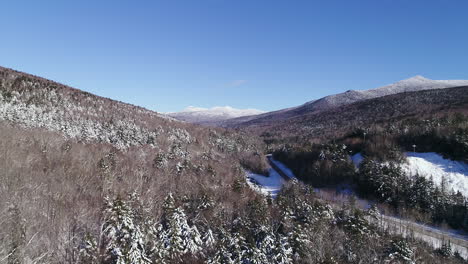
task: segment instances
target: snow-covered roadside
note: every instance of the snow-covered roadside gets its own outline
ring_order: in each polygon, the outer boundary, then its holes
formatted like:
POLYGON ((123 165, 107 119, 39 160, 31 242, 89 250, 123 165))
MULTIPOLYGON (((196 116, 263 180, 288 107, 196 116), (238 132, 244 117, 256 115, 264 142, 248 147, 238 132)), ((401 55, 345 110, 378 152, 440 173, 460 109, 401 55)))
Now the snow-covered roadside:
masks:
MULTIPOLYGON (((248 184, 255 190, 261 192, 262 194, 269 195, 275 197, 287 181, 287 180, 282 177, 274 168, 270 168, 268 172, 269 172, 269 176, 260 175, 247 171, 246 174, 248 180, 248 184)), ((292 171, 288 168, 282 163, 273 159, 272 155, 268 155, 267 157, 274 167, 275 166, 280 169, 282 173, 289 177, 291 179, 296 179, 292 171)))
MULTIPOLYGON (((426 153, 406 152, 407 162, 400 165, 402 169, 408 176, 420 175, 428 179, 432 179, 436 185, 441 185, 444 179, 447 188, 452 189, 456 192, 459 191, 466 196, 468 196, 468 164, 462 162, 449 160, 436 153, 430 152, 426 153)), ((360 153, 358 153, 350 157, 357 168, 364 158, 360 153)))
POLYGON ((268 155, 267 156, 268 160, 281 170, 283 173, 291 179, 296 179, 296 178, 293 172, 285 165, 279 161, 275 160, 271 154, 270 154, 268 155))
POLYGON ((467 247, 468 243, 468 239, 466 235, 459 234, 454 230, 445 231, 438 228, 433 227, 387 215, 380 215, 377 224, 391 232, 399 234, 405 237, 412 236, 426 242, 434 248, 440 248, 444 243, 448 243, 449 240, 453 251, 457 251, 464 259, 468 259, 468 251, 467 247))
POLYGON ((255 190, 265 195, 269 195, 275 198, 277 194, 281 189, 284 183, 286 182, 281 175, 272 168, 269 168, 269 176, 267 177, 263 175, 257 174, 247 171, 246 174, 248 180, 248 184, 255 190))

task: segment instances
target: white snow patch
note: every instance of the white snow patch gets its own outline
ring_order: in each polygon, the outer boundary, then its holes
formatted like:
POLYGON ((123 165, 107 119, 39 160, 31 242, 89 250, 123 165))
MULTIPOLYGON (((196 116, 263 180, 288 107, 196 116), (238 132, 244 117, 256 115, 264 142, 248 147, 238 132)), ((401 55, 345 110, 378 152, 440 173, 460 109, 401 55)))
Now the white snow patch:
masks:
POLYGON ((441 184, 443 178, 445 180, 447 188, 452 189, 456 192, 459 191, 466 196, 468 196, 468 164, 462 162, 449 160, 436 153, 428 152, 430 153, 423 153, 407 152, 407 163, 403 164, 402 168, 405 173, 409 175, 415 175, 417 174, 433 180, 437 185, 441 184))
MULTIPOLYGON (((458 161, 449 160, 436 153, 430 152, 424 153, 410 152, 406 152, 407 159, 406 163, 401 164, 401 168, 407 175, 412 176, 419 175, 428 179, 432 179, 436 185, 441 185, 443 178, 449 191, 452 188, 455 192, 460 191, 463 195, 468 196, 468 164, 458 161)), ((363 157, 360 152, 350 157, 357 168, 362 161, 363 157)))
POLYGON ((270 168, 268 177, 263 175, 257 174, 251 172, 247 172, 248 183, 251 187, 265 195, 269 195, 275 198, 277 194, 281 189, 283 185, 286 181, 272 168, 270 168))

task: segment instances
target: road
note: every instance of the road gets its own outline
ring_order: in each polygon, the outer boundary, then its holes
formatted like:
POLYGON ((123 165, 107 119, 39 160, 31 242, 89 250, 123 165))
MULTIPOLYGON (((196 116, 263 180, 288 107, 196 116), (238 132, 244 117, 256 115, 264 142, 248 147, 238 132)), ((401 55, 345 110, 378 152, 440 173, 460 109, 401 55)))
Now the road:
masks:
MULTIPOLYGON (((402 219, 388 215, 380 214, 377 220, 373 219, 372 221, 382 230, 386 230, 394 234, 398 234, 404 237, 413 237, 426 242, 434 248, 434 249, 439 248, 445 243, 450 242, 453 252, 458 251, 464 259, 468 259, 468 236, 446 231, 439 228, 425 225, 411 221, 402 219)), ((320 198, 332 204, 341 204, 349 200, 351 194, 338 193, 334 190, 328 189, 316 189, 319 197, 320 198)), ((268 155, 267 157, 270 164, 273 169, 286 180, 290 179, 287 173, 284 171, 272 161, 272 156, 268 155)), ((357 205, 361 208, 367 208, 374 203, 364 199, 356 198, 355 200, 357 205)))

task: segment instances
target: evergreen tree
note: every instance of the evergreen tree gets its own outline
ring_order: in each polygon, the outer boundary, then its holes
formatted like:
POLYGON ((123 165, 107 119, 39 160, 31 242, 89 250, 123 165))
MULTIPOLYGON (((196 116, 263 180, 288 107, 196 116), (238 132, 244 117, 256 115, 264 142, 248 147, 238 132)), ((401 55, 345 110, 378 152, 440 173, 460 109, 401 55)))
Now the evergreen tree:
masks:
POLYGON ((275 248, 273 258, 274 263, 283 264, 287 264, 292 263, 292 255, 293 251, 291 247, 287 238, 280 235, 278 235, 277 237, 276 235, 275 248))
POLYGON ((244 263, 248 257, 249 253, 249 248, 244 237, 236 231, 231 235, 229 232, 221 231, 221 236, 222 238, 217 247, 218 248, 213 257, 209 259, 208 264, 233 264, 244 263))
POLYGON ((295 259, 298 259, 305 256, 307 252, 308 244, 309 246, 310 242, 301 225, 299 224, 298 224, 294 226, 293 230, 289 235, 289 244, 290 244, 292 248, 292 252, 295 259))
POLYGON ((399 260, 405 262, 403 263, 412 264, 416 263, 412 260, 413 256, 413 251, 406 240, 400 239, 392 241, 390 246, 388 258, 391 260, 399 260))
POLYGON ((79 251, 79 259, 78 263, 83 264, 98 264, 98 248, 96 240, 90 234, 86 234, 84 238, 84 240, 79 251))
POLYGON ((441 256, 446 257, 451 257, 453 254, 451 245, 450 240, 448 243, 446 242, 443 243, 442 247, 437 250, 437 251, 441 256))
POLYGON ((159 244, 157 247, 159 251, 159 255, 164 259, 171 260, 177 260, 181 256, 188 253, 194 254, 198 252, 202 249, 203 243, 200 234, 195 226, 190 226, 188 223, 187 218, 182 208, 176 207, 174 196, 170 193, 166 198, 163 206, 164 214, 160 224, 158 225, 157 229, 159 244))
POLYGON ((104 238, 102 238, 105 251, 104 263, 115 264, 145 264, 150 262, 146 255, 145 250, 144 236, 140 229, 139 225, 134 220, 134 214, 131 207, 118 196, 114 201, 106 199, 105 210, 105 221, 102 233, 104 238))

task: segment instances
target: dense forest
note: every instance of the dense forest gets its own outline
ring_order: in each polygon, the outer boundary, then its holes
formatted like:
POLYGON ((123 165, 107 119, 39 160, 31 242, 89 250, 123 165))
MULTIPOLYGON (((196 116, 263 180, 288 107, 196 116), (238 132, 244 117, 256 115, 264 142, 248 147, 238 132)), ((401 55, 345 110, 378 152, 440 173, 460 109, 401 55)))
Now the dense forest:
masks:
POLYGON ((340 184, 348 184, 354 186, 362 197, 370 198, 378 202, 389 204, 398 212, 405 211, 418 220, 438 224, 446 224, 455 229, 463 229, 468 231, 468 201, 466 196, 459 192, 455 192, 444 184, 438 185, 431 180, 420 175, 406 175, 398 165, 405 162, 405 151, 435 152, 454 160, 468 161, 468 118, 460 113, 456 113, 446 116, 429 118, 424 120, 412 118, 397 122, 390 122, 377 126, 355 129, 343 137, 335 139, 323 144, 297 145, 286 145, 275 151, 273 156, 289 166, 300 179, 317 187, 330 186, 336 186, 340 184), (359 152, 365 157, 357 171, 349 156, 359 152))

